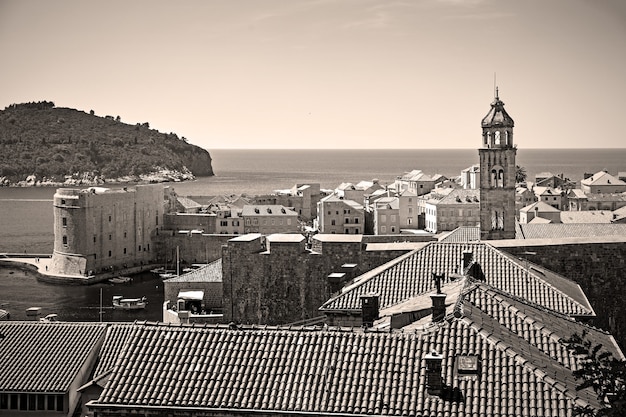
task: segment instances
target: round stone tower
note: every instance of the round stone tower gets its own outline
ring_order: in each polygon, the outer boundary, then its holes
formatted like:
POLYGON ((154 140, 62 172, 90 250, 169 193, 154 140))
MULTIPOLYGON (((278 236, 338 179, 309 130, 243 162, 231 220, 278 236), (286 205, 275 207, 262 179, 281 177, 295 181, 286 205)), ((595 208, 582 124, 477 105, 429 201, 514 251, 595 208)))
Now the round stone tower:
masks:
POLYGON ((497 87, 496 94, 489 113, 481 121, 483 139, 482 146, 479 150, 480 166, 480 216, 481 240, 504 239, 515 239, 515 225, 516 149, 513 142, 513 132, 514 122, 504 108, 504 103, 499 99, 497 87))

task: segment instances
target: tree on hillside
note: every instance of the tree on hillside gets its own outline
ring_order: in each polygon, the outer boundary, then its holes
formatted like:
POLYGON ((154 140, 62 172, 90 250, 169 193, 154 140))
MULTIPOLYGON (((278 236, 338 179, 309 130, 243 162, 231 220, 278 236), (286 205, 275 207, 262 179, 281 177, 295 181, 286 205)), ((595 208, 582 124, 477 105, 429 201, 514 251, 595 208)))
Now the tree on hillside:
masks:
POLYGON ((515 179, 516 177, 516 183, 523 183, 526 181, 527 177, 526 169, 520 165, 516 165, 516 174, 515 179))
POLYGON ((602 349, 602 344, 594 345, 586 338, 587 334, 584 330, 581 336, 576 333, 569 339, 564 341, 570 350, 580 358, 578 369, 573 372, 576 379, 582 381, 575 389, 580 390, 590 387, 595 392, 599 401, 604 406, 597 410, 589 406, 576 408, 574 412, 576 416, 596 417, 603 416, 611 417, 616 416, 626 416, 626 361, 615 359, 610 352, 602 349))

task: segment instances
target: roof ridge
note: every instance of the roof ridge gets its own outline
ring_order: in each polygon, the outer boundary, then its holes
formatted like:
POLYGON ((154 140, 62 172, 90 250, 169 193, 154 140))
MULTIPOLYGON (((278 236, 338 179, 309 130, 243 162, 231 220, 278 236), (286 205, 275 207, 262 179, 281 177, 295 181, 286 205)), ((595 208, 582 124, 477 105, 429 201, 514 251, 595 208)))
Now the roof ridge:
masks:
POLYGON ((552 387, 570 398, 575 403, 579 400, 585 405, 597 405, 597 399, 595 394, 590 389, 582 390, 575 389, 578 385, 575 380, 572 371, 542 351, 540 349, 503 326, 495 319, 476 307, 474 310, 480 316, 481 324, 469 316, 464 317, 463 321, 479 336, 484 338, 484 340, 511 357, 521 366, 539 377, 543 376, 542 380, 552 387), (506 336, 515 337, 516 342, 520 344, 517 348, 503 340, 495 333, 497 329, 501 330, 499 336, 506 336), (546 367, 551 366, 555 374, 555 378, 552 378, 549 373, 533 362, 533 358, 541 361, 546 367), (489 321, 491 331, 481 325, 489 321), (586 399, 580 397, 579 393, 584 393, 588 394, 586 399), (527 351, 530 358, 525 357, 522 352, 527 351), (560 378, 556 379, 557 372, 563 373, 560 378), (539 352, 539 356, 535 355, 539 352))
MULTIPOLYGON (((586 311, 592 315, 596 314, 589 304, 589 308, 573 298, 551 283, 541 277, 536 273, 531 271, 530 265, 529 261, 529 267, 527 268, 517 262, 517 260, 511 255, 503 251, 497 249, 489 243, 485 242, 486 246, 510 263, 525 272, 527 277, 531 277, 536 281, 540 282, 552 290, 580 307, 584 311, 586 311)), ((577 284, 576 282, 565 277, 553 271, 549 271, 562 278, 577 284)), ((536 264, 532 264, 535 266, 542 269, 548 269, 536 264)), ((532 304, 532 302, 525 300, 532 304)), ((512 294, 513 297, 517 297, 512 294)))

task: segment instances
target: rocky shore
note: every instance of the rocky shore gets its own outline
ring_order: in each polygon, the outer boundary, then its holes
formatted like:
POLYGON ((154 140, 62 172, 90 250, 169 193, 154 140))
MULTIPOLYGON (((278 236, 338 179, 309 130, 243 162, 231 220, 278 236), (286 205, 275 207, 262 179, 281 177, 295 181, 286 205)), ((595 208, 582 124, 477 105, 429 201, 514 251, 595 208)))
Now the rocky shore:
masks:
POLYGON ((6 177, 0 176, 0 187, 4 186, 9 187, 42 187, 85 186, 100 186, 106 184, 147 183, 177 182, 194 180, 196 178, 194 174, 185 167, 182 171, 158 167, 155 171, 147 174, 133 175, 115 178, 106 178, 94 172, 82 173, 77 173, 65 176, 63 182, 56 178, 38 177, 34 174, 28 176, 24 179, 16 182, 10 180, 6 177))

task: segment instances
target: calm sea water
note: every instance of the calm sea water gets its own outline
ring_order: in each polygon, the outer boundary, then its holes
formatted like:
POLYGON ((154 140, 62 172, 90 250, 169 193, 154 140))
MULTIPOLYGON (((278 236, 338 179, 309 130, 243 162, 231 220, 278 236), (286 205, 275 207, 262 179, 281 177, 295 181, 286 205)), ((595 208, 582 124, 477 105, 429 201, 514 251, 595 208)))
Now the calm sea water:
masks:
MULTIPOLYGON (((343 182, 379 179, 383 184, 390 183, 398 176, 413 169, 420 169, 429 174, 442 174, 450 177, 459 175, 461 170, 478 162, 478 151, 474 149, 450 150, 360 150, 211 150, 212 164, 216 175, 191 182, 171 184, 180 195, 263 194, 273 190, 290 188, 297 183, 320 183, 322 188, 332 189, 343 182)), ((53 223, 52 200, 55 188, 0 188, 0 252, 52 253, 53 248, 53 223)), ((20 271, 0 268, 0 305, 11 300, 24 300, 25 308, 38 304, 58 313, 64 312, 71 318, 60 316, 65 320, 96 320, 99 301, 99 287, 66 287, 41 283, 20 271)), ((626 170, 626 149, 518 149, 517 164, 525 167, 530 181, 539 172, 549 171, 579 181, 585 172, 592 173, 605 169, 613 175, 626 170)), ((148 275, 138 278, 134 284, 126 289, 125 296, 147 295, 152 302, 140 318, 136 313, 126 319, 160 320, 159 282, 148 275)), ((104 299, 107 304, 117 288, 103 286, 104 299)), ((125 317, 109 315, 109 319, 121 320, 125 317)), ((16 309, 22 309, 21 303, 16 309)))

